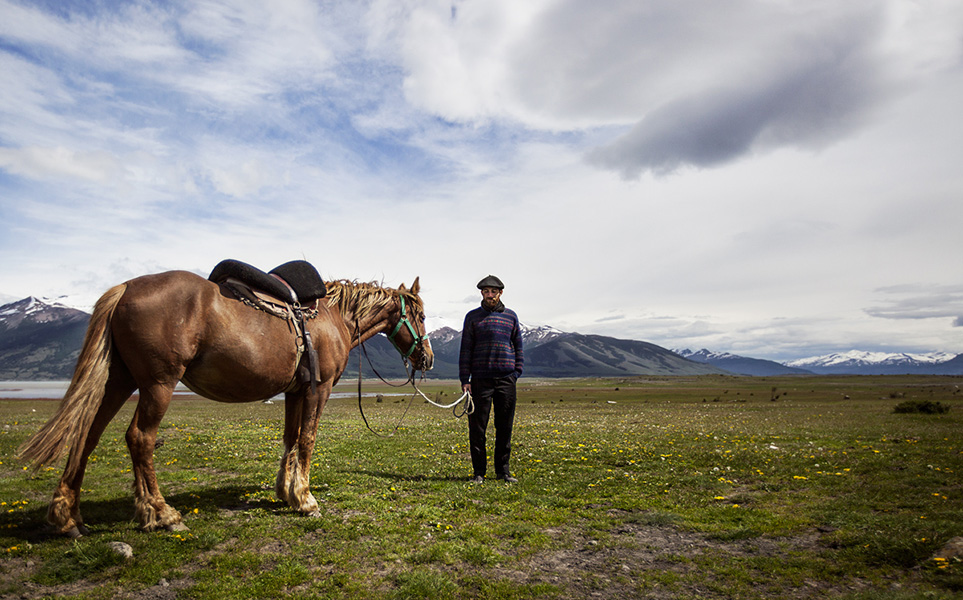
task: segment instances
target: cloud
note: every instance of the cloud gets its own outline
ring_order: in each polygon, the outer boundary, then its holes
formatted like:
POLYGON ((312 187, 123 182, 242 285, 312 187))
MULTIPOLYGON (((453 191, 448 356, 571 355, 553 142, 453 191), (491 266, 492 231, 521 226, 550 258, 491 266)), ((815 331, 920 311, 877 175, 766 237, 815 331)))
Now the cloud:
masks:
POLYGON ((627 317, 623 314, 617 314, 608 316, 600 317, 594 320, 594 323, 599 324, 599 323, 616 322, 624 321, 627 317))
POLYGON ((866 314, 883 319, 906 320, 953 318, 953 327, 961 326, 963 319, 960 315, 960 308, 963 304, 963 286, 948 285, 940 286, 901 285, 882 288, 876 291, 885 295, 884 305, 865 309, 866 314))
POLYGON ((316 262, 324 275, 399 283, 421 274, 431 318, 459 327, 464 314, 479 303, 473 283, 493 271, 510 284, 505 300, 526 321, 565 329, 767 357, 897 341, 913 350, 959 349, 959 290, 946 290, 962 278, 947 257, 958 255, 962 73, 960 64, 963 3, 952 0, 815 0, 803 3, 765 0, 614 0, 603 3, 563 0, 459 2, 416 0, 346 2, 225 0, 57 4, 0 0, 0 266, 1 293, 60 295, 66 285, 104 290, 120 277, 176 267, 204 273, 225 257, 268 268, 299 256, 316 262), (899 292, 881 286, 920 281, 899 292))
MULTIPOLYGON (((728 80, 716 83, 710 76, 701 87, 662 97, 628 132, 611 143, 587 153, 589 163, 619 171, 626 178, 634 178, 649 170, 657 174, 672 172, 684 166, 713 167, 736 160, 751 153, 781 147, 819 147, 845 137, 865 121, 867 115, 886 94, 886 79, 880 57, 874 52, 881 27, 881 15, 875 10, 842 11, 829 20, 817 15, 796 14, 788 5, 784 14, 775 15, 774 27, 784 33, 778 40, 746 30, 740 32, 758 41, 759 57, 732 56, 724 67, 728 80)), ((749 16, 759 5, 738 3, 736 18, 749 16)), ((705 47, 706 55, 695 57, 694 63, 713 60, 705 47)))
POLYGON ((571 0, 525 3, 525 9, 496 0, 459 5, 455 18, 446 5, 425 3, 407 11, 379 7, 383 47, 396 47, 403 60, 405 97, 413 105, 447 120, 464 123, 509 122, 534 130, 591 133, 601 130, 620 133, 585 153, 588 163, 634 180, 646 172, 665 174, 685 167, 714 168, 752 155, 784 148, 821 149, 864 127, 909 81, 935 69, 952 68, 959 8, 944 2, 921 11, 899 0, 838 2, 777 3, 749 0, 721 3, 669 0, 588 3, 571 0), (388 14, 398 23, 388 27, 388 14))
POLYGON ((39 179, 49 176, 60 176, 102 183, 118 176, 122 169, 115 157, 106 152, 100 151, 81 152, 62 147, 50 148, 27 147, 18 149, 0 148, 0 167, 18 175, 39 179))

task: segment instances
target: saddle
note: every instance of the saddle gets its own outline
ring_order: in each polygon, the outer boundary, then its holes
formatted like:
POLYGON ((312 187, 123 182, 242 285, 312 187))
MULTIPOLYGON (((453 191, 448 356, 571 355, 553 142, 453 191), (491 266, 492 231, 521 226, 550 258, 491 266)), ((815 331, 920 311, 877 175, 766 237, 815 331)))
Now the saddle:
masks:
POLYGON ((297 344, 296 371, 295 378, 285 391, 291 391, 299 382, 310 382, 312 393, 317 388, 317 354, 306 326, 306 321, 318 315, 317 302, 326 295, 326 286, 314 266, 303 260, 291 261, 278 266, 267 273, 249 264, 233 259, 226 259, 217 264, 208 277, 210 281, 226 287, 243 303, 288 321, 294 329, 297 344), (301 360, 306 349, 309 359, 306 367, 301 360))
POLYGON ((300 260, 291 261, 278 266, 267 273, 251 265, 237 260, 227 259, 218 263, 212 271, 208 279, 219 284, 231 279, 237 280, 253 289, 264 292, 287 303, 295 304, 300 303, 303 307, 326 296, 326 288, 323 281, 315 267, 306 261, 300 260))

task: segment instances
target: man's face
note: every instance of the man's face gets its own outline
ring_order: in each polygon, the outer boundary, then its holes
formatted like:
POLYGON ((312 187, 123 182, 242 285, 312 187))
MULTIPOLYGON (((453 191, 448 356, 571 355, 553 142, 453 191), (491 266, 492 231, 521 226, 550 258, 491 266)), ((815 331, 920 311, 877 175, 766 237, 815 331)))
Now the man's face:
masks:
POLYGON ((481 291, 483 301, 483 305, 487 308, 491 308, 497 305, 502 294, 502 290, 492 287, 483 287, 481 291))

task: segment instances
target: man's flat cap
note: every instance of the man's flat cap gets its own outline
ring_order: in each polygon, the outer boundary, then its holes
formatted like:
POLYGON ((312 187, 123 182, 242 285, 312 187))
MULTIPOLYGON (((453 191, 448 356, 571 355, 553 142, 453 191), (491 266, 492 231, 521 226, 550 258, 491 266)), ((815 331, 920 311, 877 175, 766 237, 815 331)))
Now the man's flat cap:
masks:
POLYGON ((480 289, 487 287, 495 288, 500 289, 504 289, 504 285, 501 280, 497 277, 492 275, 488 275, 477 284, 477 288, 480 289))

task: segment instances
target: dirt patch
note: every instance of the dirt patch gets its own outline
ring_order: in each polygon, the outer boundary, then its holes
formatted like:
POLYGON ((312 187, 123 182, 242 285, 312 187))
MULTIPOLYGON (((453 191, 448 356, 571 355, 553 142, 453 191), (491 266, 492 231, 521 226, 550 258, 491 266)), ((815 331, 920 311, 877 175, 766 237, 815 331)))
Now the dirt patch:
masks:
MULTIPOLYGON (((791 537, 721 540, 666 524, 627 521, 599 533, 597 539, 586 536, 583 528, 563 526, 542 530, 554 543, 546 550, 504 561, 482 573, 475 567, 472 573, 492 579, 504 579, 524 585, 549 584, 560 589, 565 597, 619 600, 644 593, 645 597, 657 600, 687 596, 721 600, 728 596, 708 574, 716 569, 705 569, 703 565, 754 557, 789 557, 792 553, 833 551, 820 541, 822 534, 818 531, 791 537)), ((199 570, 206 568, 215 557, 238 549, 238 539, 231 538, 183 565, 180 579, 160 581, 149 587, 116 596, 136 600, 173 600, 197 582, 191 577, 199 570)), ((817 581, 804 581, 796 588, 778 590, 777 597, 794 600, 837 595, 859 589, 861 582, 851 581, 836 585, 817 581)), ((0 600, 79 595, 98 587, 97 583, 79 581, 66 585, 49 587, 25 583, 17 594, 0 596, 0 600)), ((369 564, 365 568, 370 578, 384 580, 386 586, 393 575, 409 569, 410 565, 399 559, 390 563, 369 564)), ((290 555, 291 543, 277 540, 265 540, 264 544, 252 549, 267 559, 290 555)), ((19 580, 26 580, 36 568, 32 562, 14 559, 3 562, 4 574, 19 580)), ((332 573, 333 566, 311 565, 316 577, 326 577, 332 573)), ((457 577, 463 574, 463 565, 437 565, 457 577)), ((346 511, 341 517, 346 519, 359 516, 355 511, 346 511)), ((324 534, 320 531, 305 535, 306 540, 324 534)))
POLYGON ((187 588, 193 585, 193 581, 188 578, 169 581, 162 579, 155 585, 140 591, 124 596, 133 600, 174 600, 178 597, 179 591, 187 588))
MULTIPOLYGON (((617 526, 605 540, 567 538, 562 530, 545 530, 548 534, 560 540, 558 547, 513 564, 513 568, 496 570, 498 575, 523 584, 548 583, 562 587, 572 597, 620 599, 637 595, 640 578, 650 580, 653 573, 672 574, 673 585, 663 586, 657 581, 647 584, 646 598, 674 598, 681 593, 706 598, 726 598, 707 585, 701 573, 687 581, 686 575, 696 575, 699 568, 698 557, 711 553, 721 557, 779 556, 798 551, 817 550, 820 536, 818 532, 790 538, 758 538, 734 541, 722 541, 666 525, 651 525, 627 523, 617 526)), ((797 590, 783 590, 784 598, 807 598, 826 592, 824 585, 813 586, 808 584, 797 590)))
MULTIPOLYGON (((0 600, 30 600, 42 598, 56 598, 66 596, 76 596, 97 588, 101 584, 84 580, 53 586, 45 586, 26 580, 16 594, 6 594, 0 595, 0 600)), ((32 561, 27 561, 17 558, 3 561, 0 571, 3 577, 13 581, 30 579, 38 570, 37 564, 32 561)))

